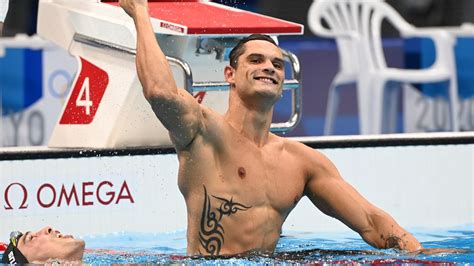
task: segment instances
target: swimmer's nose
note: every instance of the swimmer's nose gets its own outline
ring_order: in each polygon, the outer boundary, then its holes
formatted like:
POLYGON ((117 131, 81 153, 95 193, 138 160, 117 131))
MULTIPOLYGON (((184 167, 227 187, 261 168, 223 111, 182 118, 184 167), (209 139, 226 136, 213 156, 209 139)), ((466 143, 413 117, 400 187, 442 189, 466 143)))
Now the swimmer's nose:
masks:
POLYGON ((53 233, 53 231, 52 227, 46 227, 42 229, 37 233, 48 235, 49 235, 53 233))
POLYGON ((269 61, 265 63, 263 71, 264 73, 271 74, 271 75, 275 73, 276 72, 275 67, 274 67, 272 62, 270 61, 269 61))

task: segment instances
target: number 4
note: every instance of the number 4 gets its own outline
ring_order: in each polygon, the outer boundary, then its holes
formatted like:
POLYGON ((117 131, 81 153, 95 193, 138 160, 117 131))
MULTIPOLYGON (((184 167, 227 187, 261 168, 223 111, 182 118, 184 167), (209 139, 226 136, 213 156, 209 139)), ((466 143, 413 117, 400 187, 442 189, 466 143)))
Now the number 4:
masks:
POLYGON ((83 83, 80 91, 76 100, 76 106, 80 107, 84 107, 86 112, 86 115, 90 115, 90 109, 93 104, 93 103, 90 99, 90 94, 89 77, 86 77, 83 83), (83 99, 84 97, 85 96, 85 99, 83 99))

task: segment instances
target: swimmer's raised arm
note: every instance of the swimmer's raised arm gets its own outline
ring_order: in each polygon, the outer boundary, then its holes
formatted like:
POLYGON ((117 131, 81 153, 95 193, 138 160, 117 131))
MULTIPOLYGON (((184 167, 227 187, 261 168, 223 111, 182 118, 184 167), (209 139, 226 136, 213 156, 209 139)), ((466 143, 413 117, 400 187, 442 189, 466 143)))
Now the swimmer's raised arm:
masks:
POLYGON ((390 248, 411 252, 420 250, 422 247, 418 240, 412 235, 406 231, 388 214, 370 203, 349 184, 343 180, 338 171, 331 161, 323 155, 316 152, 311 155, 312 167, 310 171, 310 176, 305 188, 305 193, 309 198, 322 212, 339 220, 361 235, 365 242, 375 247, 383 249, 390 248))
POLYGON ((148 5, 146 0, 120 0, 120 6, 124 9, 127 14, 133 18, 137 32, 137 50, 136 61, 138 76, 143 88, 143 93, 157 116, 170 133, 170 135, 177 149, 182 149, 191 143, 201 128, 201 124, 203 119, 200 106, 194 98, 184 90, 177 87, 167 60, 164 54, 158 44, 151 24, 148 12, 148 5))

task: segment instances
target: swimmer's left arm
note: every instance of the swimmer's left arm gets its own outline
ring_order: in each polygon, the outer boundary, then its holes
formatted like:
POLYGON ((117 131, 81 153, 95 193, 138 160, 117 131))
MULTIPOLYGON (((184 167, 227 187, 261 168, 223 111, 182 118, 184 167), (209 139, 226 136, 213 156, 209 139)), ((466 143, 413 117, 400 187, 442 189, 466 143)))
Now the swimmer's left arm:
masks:
POLYGON ((373 205, 360 194, 349 184, 341 177, 338 171, 331 161, 323 155, 312 150, 312 154, 308 154, 310 158, 309 177, 305 187, 305 193, 309 198, 322 212, 339 220, 361 235, 362 238, 369 244, 378 248, 393 248, 405 251, 413 252, 421 249, 422 247, 418 240, 400 226, 397 223, 390 215, 373 205))

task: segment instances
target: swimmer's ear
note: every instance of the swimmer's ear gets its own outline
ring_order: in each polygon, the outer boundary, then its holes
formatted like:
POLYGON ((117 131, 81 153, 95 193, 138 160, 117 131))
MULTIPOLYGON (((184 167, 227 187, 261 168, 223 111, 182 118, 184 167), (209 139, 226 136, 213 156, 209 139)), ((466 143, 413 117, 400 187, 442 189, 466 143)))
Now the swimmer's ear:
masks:
POLYGON ((233 84, 235 83, 235 79, 234 77, 235 73, 235 69, 234 68, 230 66, 226 66, 224 70, 224 72, 225 80, 232 85, 233 84))

